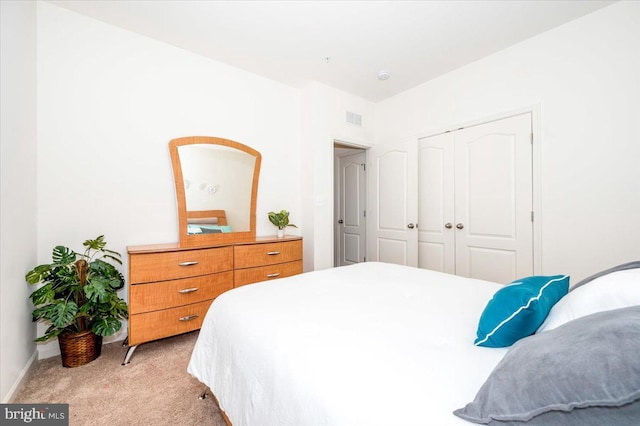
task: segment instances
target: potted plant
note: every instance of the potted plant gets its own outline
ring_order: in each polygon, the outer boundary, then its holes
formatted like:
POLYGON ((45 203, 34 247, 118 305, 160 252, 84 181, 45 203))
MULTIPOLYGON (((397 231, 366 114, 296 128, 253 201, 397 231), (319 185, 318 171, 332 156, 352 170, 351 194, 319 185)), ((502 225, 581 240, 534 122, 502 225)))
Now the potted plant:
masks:
POLYGON ((293 224, 289 223, 289 212, 285 210, 282 210, 278 213, 274 212, 269 212, 268 217, 271 223, 275 225, 278 229, 277 234, 278 238, 284 238, 284 233, 285 227, 289 226, 298 228, 293 224))
POLYGON ((124 285, 124 277, 111 262, 122 264, 119 253, 105 248, 107 243, 102 235, 95 239, 84 241, 85 253, 77 253, 64 246, 56 246, 53 250, 51 264, 39 265, 26 274, 26 281, 30 284, 44 283, 41 287, 31 293, 30 297, 35 307, 32 315, 33 321, 44 321, 50 324, 43 336, 36 339, 38 343, 58 336, 63 366, 72 367, 83 365, 97 358, 100 354, 103 336, 114 335, 122 326, 121 320, 128 318, 127 303, 116 294, 124 285))

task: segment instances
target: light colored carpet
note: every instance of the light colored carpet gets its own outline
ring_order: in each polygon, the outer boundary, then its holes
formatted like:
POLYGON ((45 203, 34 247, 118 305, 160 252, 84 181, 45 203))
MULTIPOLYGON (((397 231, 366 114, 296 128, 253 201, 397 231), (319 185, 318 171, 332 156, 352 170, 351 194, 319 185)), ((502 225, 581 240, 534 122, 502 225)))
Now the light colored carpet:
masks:
POLYGON ((63 368, 59 356, 39 361, 30 371, 23 386, 14 398, 14 403, 69 403, 70 425, 82 426, 121 425, 196 425, 225 426, 224 421, 214 399, 210 396, 202 401, 198 397, 204 389, 204 385, 190 375, 186 370, 198 331, 141 345, 136 350, 129 365, 121 366, 127 349, 119 342, 103 345, 101 357, 88 364, 74 368, 63 368))

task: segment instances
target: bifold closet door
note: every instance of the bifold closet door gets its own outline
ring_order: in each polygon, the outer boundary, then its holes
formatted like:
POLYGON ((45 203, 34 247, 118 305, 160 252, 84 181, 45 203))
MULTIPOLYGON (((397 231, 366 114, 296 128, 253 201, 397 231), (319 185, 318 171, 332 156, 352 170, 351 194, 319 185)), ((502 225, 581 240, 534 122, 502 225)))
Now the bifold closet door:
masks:
POLYGON ((420 140, 418 148, 418 243, 418 264, 420 268, 455 274, 455 232, 452 232, 454 217, 454 157, 455 147, 454 133, 450 132, 420 140))
POLYGON ((533 270, 532 173, 531 114, 525 114, 466 128, 420 141, 419 171, 420 177, 419 191, 420 211, 419 259, 421 267, 449 272, 453 269, 457 275, 502 283, 508 283, 519 277, 531 275, 533 270))

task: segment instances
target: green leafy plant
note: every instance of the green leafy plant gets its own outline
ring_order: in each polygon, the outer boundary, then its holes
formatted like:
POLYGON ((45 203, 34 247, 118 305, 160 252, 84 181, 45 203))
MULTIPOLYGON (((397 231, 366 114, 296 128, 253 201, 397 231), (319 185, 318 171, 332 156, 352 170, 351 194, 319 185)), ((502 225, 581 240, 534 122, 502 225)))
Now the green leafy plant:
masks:
POLYGON ((278 213, 274 212, 269 212, 268 217, 271 223, 273 224, 281 230, 288 226, 297 228, 297 226, 289 223, 289 211, 283 210, 278 213))
POLYGON ((64 332, 81 332, 89 330, 99 336, 107 336, 115 334, 122 326, 121 320, 128 318, 127 303, 117 295, 117 291, 125 286, 124 277, 110 261, 122 265, 119 253, 105 248, 107 243, 102 235, 94 239, 83 242, 85 249, 84 253, 77 253, 64 246, 56 246, 53 250, 51 263, 37 266, 26 274, 26 281, 31 285, 43 283, 43 285, 31 293, 30 298, 36 308, 32 314, 33 321, 41 320, 50 323, 44 335, 35 341, 45 341, 55 337, 64 332))

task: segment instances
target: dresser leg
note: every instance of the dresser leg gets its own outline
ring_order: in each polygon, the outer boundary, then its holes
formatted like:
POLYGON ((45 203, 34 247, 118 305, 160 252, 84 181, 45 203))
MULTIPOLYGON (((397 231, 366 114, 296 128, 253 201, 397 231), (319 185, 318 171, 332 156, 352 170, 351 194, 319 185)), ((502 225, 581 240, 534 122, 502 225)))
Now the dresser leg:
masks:
POLYGON ((200 393, 199 399, 201 399, 202 400, 207 398, 207 391, 210 389, 208 388, 210 387, 206 386, 201 394, 200 393))
POLYGON ((123 347, 128 346, 128 335, 124 340, 122 344, 123 347))
POLYGON ((138 345, 134 345, 134 346, 129 347, 125 356, 124 360, 122 364, 123 366, 128 364, 130 362, 130 358, 131 358, 134 352, 138 345))

